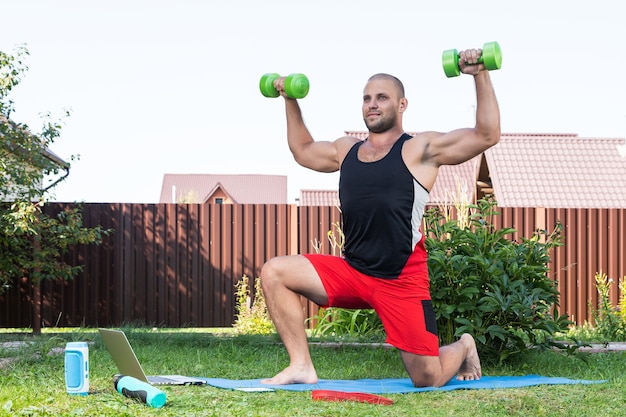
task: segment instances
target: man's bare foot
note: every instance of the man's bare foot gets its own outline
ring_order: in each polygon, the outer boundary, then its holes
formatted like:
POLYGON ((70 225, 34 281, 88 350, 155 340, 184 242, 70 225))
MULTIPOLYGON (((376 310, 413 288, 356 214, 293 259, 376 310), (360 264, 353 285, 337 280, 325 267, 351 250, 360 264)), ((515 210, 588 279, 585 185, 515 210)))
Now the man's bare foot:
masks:
POLYGON ((318 378, 315 370, 313 366, 302 366, 300 367, 291 365, 273 377, 261 380, 261 383, 266 384, 276 385, 299 384, 314 384, 318 382, 318 378))
POLYGON ((472 336, 466 333, 462 335, 460 339, 466 346, 466 356, 457 374, 457 380, 477 380, 481 378, 482 374, 480 361, 474 339, 472 336))

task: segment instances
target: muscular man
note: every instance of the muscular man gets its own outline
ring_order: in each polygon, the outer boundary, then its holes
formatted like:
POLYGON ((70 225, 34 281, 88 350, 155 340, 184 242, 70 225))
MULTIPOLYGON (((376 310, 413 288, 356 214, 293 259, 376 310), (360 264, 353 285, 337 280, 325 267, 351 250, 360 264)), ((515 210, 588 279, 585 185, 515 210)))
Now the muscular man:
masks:
POLYGON ((340 172, 339 193, 345 242, 343 257, 314 254, 275 257, 262 267, 261 279, 269 313, 290 357, 289 366, 272 378, 262 381, 270 384, 317 383, 318 377, 310 356, 304 325, 305 319, 300 299, 301 295, 323 307, 374 308, 385 327, 386 341, 397 348, 414 386, 442 386, 456 375, 458 379, 472 380, 481 378, 481 366, 473 336, 466 334, 452 344, 439 347, 435 317, 431 302, 424 236, 420 232, 422 215, 440 166, 463 163, 497 143, 501 137, 499 109, 488 71, 477 61, 482 51, 473 49, 461 52, 461 71, 474 77, 477 101, 475 127, 458 129, 447 133, 425 132, 412 137, 403 132, 402 117, 408 104, 401 81, 389 74, 375 74, 367 82, 364 89, 362 111, 369 135, 364 141, 347 136, 331 141, 314 141, 303 120, 298 102, 284 94, 284 78, 277 79, 273 84, 285 99, 288 143, 295 160, 302 166, 321 172, 340 172))

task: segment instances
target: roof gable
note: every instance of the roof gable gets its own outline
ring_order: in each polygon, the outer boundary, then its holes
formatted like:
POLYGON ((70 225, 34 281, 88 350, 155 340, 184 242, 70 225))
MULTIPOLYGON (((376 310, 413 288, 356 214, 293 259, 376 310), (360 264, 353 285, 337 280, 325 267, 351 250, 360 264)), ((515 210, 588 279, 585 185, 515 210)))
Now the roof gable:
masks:
POLYGON ((212 190, 202 199, 201 203, 209 203, 213 201, 212 198, 222 198, 224 197, 233 204, 238 204, 237 200, 233 196, 229 194, 219 181, 212 190))
POLYGON ((197 174, 165 174, 163 178, 160 200, 161 203, 177 203, 182 201, 203 203, 210 202, 213 196, 226 197, 236 204, 287 204, 287 177, 280 175, 259 175, 253 174, 231 175, 197 174))

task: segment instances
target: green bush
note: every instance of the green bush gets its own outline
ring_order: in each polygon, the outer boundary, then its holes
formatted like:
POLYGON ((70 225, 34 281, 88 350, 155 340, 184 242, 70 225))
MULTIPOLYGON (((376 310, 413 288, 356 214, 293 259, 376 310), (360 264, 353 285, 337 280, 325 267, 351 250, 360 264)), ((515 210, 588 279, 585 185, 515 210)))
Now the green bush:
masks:
MULTIPOLYGON (((559 294, 556 281, 549 278, 550 249, 561 245, 561 224, 557 225, 550 234, 541 230, 536 231, 530 239, 522 238, 520 242, 513 242, 510 237, 516 230, 510 228, 496 229, 491 222, 492 217, 500 214, 496 212, 496 202, 489 197, 474 204, 462 203, 456 205, 456 218, 452 220, 447 207, 429 209, 424 216, 424 225, 432 299, 436 314, 441 345, 453 343, 465 332, 474 335, 482 360, 499 362, 533 347, 545 348, 556 347, 570 351, 575 350, 580 344, 566 345, 552 340, 558 334, 565 334, 572 323, 565 315, 558 316, 559 294)), ((314 335, 377 335, 383 333, 382 323, 373 310, 351 310, 331 308, 319 310, 314 335)), ((334 252, 338 245, 332 239, 335 235, 329 231, 329 239, 334 252)), ((333 225, 340 231, 339 225, 333 225)))
POLYGON ((502 361, 511 355, 519 353, 531 347, 566 347, 551 340, 555 334, 566 331, 572 323, 566 316, 558 316, 556 309, 560 300, 556 282, 548 277, 549 250, 561 244, 560 237, 561 225, 557 225, 554 231, 548 235, 546 231, 536 231, 530 239, 522 238, 522 242, 515 242, 508 238, 516 230, 508 228, 497 230, 489 221, 496 214, 494 200, 482 199, 475 205, 469 205, 469 220, 462 227, 457 220, 446 219, 439 208, 430 209, 424 216, 426 228, 426 245, 429 255, 428 265, 431 283, 431 294, 436 314, 441 344, 449 344, 465 333, 470 333, 475 337, 480 354, 486 360, 502 361))

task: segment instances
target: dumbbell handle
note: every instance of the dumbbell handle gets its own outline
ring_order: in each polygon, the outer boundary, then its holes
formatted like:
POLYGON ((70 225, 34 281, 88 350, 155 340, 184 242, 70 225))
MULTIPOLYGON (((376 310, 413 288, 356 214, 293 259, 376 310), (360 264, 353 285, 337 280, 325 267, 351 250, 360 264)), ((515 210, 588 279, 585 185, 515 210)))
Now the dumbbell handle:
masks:
MULTIPOLYGON (((477 60, 475 63, 472 63, 466 62, 466 65, 475 65, 482 64, 484 63, 484 59, 481 52, 481 55, 477 60)), ((458 60, 458 65, 461 65, 462 61, 461 63, 462 59, 460 57, 458 60)))
MULTIPOLYGON (((501 68, 502 55, 501 48, 497 42, 489 42, 484 44, 481 54, 476 63, 477 64, 484 64, 487 70, 496 70, 501 68)), ((446 76, 451 77, 458 76, 460 73, 460 67, 461 61, 457 49, 443 51, 442 59, 443 67, 446 76)), ((467 64, 471 66, 475 64, 467 64)))
POLYGON ((133 377, 116 374, 113 383, 115 389, 121 394, 127 397, 137 399, 154 408, 161 408, 166 402, 166 393, 145 382, 139 380, 133 377))

